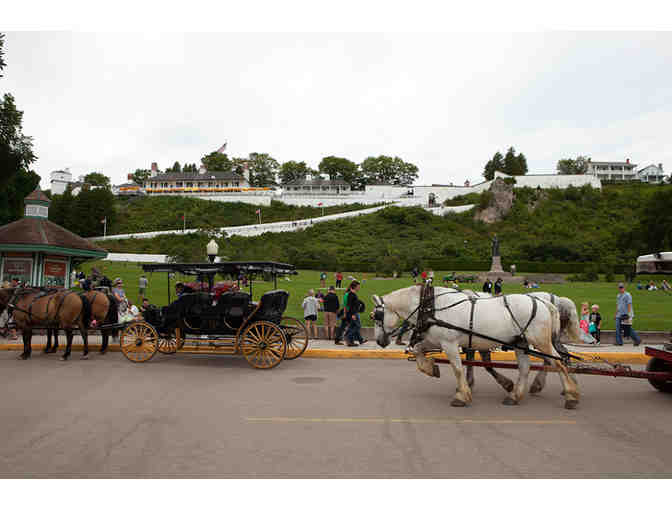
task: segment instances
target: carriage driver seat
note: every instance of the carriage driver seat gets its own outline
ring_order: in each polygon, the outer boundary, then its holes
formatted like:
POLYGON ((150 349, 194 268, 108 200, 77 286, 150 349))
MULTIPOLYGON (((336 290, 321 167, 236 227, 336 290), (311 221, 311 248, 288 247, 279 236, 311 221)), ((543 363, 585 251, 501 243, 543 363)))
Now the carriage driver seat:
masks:
POLYGON ((262 295, 259 308, 257 312, 254 316, 254 320, 263 320, 275 323, 279 323, 286 309, 289 297, 289 293, 284 290, 274 290, 265 293, 262 295))

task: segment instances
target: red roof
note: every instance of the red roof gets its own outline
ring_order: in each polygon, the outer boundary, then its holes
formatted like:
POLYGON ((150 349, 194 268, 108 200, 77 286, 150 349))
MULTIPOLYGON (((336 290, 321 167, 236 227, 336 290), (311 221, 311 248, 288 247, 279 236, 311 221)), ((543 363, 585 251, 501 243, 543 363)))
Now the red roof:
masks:
POLYGON ((51 201, 38 186, 34 191, 27 196, 24 200, 35 200, 44 201, 50 203, 51 201))
POLYGON ((27 217, 0 227, 0 245, 41 245, 46 246, 100 252, 101 254, 108 253, 104 249, 58 225, 44 218, 27 217))

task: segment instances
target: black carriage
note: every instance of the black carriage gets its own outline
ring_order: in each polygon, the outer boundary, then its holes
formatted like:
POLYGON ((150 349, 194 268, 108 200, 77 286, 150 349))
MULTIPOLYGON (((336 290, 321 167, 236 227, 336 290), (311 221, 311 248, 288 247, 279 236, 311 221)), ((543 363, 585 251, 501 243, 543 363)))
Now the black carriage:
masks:
POLYGON ((168 274, 169 302, 170 298, 170 276, 175 273, 196 276, 199 282, 197 291, 186 286, 186 291, 168 305, 161 308, 151 307, 143 313, 143 320, 132 322, 123 329, 120 339, 121 350, 128 359, 135 362, 149 361, 157 352, 173 354, 188 344, 195 348, 205 347, 223 354, 242 354, 254 368, 273 368, 284 359, 296 359, 306 351, 309 339, 308 332, 301 320, 284 316, 289 297, 289 292, 277 288, 277 277, 297 274, 293 266, 275 262, 225 262, 210 264, 150 264, 141 266, 145 272, 164 272, 168 274), (274 290, 266 292, 256 302, 253 298, 253 281, 260 276, 274 282, 274 290), (238 284, 221 292, 215 292, 214 277, 219 274, 238 284), (245 281, 248 285, 248 292, 240 290, 240 285, 245 281))

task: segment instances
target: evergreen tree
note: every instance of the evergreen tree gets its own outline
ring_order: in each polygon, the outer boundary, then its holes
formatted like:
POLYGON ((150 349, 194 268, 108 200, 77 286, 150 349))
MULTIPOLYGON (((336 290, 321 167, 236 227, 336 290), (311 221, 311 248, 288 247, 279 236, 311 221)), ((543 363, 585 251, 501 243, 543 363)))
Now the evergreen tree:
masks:
POLYGON ((210 172, 228 172, 232 170, 232 163, 229 159, 227 155, 216 151, 215 151, 201 158, 201 161, 209 173, 210 172))
POLYGON ((494 179, 495 172, 504 172, 504 162, 502 154, 498 150, 494 155, 492 159, 487 162, 484 168, 483 176, 486 180, 490 180, 494 179))
POLYGON ((510 147, 507 152, 504 158, 504 173, 512 176, 517 175, 521 175, 520 164, 515 151, 514 147, 510 147))
POLYGON ((182 169, 179 162, 177 161, 176 161, 173 166, 171 170, 174 173, 181 173, 182 171, 182 169))

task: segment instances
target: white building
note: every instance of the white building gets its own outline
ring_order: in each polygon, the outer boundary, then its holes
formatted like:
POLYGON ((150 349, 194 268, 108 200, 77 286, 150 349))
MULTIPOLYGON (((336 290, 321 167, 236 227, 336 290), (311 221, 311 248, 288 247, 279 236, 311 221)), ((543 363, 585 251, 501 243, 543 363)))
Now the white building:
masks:
POLYGON ((59 170, 51 172, 50 177, 51 192, 53 196, 54 195, 63 194, 67 188, 68 184, 72 183, 72 175, 67 168, 63 170, 59 170))
POLYGON ((601 180, 624 181, 638 179, 637 172, 635 169, 637 165, 630 162, 629 158, 622 162, 608 162, 592 161, 589 157, 588 162, 588 168, 585 175, 594 175, 601 180))
POLYGON ((637 178, 643 182, 652 183, 659 183, 664 181, 663 167, 661 162, 657 165, 652 164, 643 168, 637 172, 637 178))

